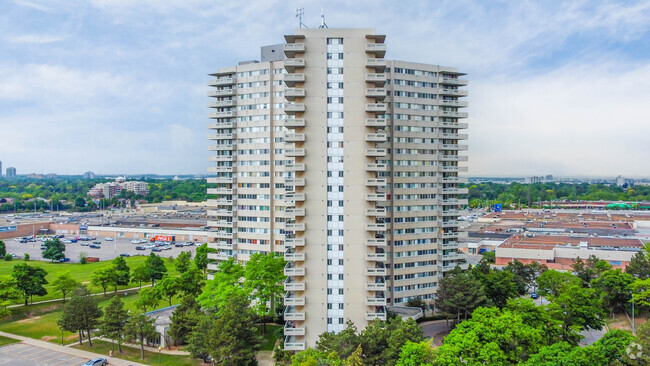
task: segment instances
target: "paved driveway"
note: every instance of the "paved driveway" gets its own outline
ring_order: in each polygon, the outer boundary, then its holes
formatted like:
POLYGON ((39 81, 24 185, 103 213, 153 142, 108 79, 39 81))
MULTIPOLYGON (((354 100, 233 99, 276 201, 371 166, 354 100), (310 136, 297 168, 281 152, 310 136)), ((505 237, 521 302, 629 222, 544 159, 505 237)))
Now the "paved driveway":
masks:
POLYGON ((0 348, 0 365, 5 366, 67 366, 82 365, 88 360, 83 358, 73 356, 44 348, 39 347, 22 343, 14 343, 0 348))

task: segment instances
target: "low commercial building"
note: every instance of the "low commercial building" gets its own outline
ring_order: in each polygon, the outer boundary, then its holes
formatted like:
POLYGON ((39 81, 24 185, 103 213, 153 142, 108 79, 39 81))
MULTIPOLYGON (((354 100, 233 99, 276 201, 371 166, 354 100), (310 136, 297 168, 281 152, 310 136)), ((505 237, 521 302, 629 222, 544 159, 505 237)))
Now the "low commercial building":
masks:
POLYGON ((585 259, 592 255, 607 262, 615 268, 626 268, 634 254, 642 249, 643 243, 640 239, 581 237, 558 236, 544 235, 529 236, 515 235, 505 241, 496 248, 496 265, 505 265, 512 261, 517 260, 525 264, 533 262, 538 262, 554 269, 569 269, 576 258, 585 259))

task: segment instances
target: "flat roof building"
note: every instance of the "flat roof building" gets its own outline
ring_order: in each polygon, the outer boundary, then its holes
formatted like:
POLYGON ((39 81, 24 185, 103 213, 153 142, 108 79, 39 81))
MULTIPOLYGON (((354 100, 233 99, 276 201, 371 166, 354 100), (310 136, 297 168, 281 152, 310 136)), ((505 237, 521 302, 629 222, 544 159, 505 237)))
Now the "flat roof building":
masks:
POLYGON ((262 47, 262 62, 247 62, 217 70, 208 84, 211 110, 209 172, 217 176, 208 178, 209 211, 210 247, 219 250, 208 257, 217 261, 233 258, 244 262, 255 252, 282 252, 288 263, 285 269, 285 349, 295 351, 315 346, 320 333, 342 331, 348 319, 361 329, 372 319, 386 319, 386 306, 404 303, 412 298, 432 299, 441 276, 458 265, 466 267, 465 254, 458 252, 458 239, 466 234, 459 229, 457 217, 464 215, 467 189, 457 186, 467 180, 458 175, 468 169, 458 164, 467 161, 463 118, 467 117, 463 74, 454 68, 385 59, 385 36, 376 34, 373 29, 297 29, 282 46, 262 47))

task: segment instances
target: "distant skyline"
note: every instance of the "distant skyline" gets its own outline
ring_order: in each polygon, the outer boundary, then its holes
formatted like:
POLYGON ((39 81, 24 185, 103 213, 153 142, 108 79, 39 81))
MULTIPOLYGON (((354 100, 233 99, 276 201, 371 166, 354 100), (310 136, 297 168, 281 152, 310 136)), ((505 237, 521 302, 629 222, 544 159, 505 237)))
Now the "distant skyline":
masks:
POLYGON ((81 174, 89 170, 99 174, 205 174, 207 166, 207 74, 242 60, 259 59, 260 46, 284 42, 282 35, 292 33, 298 23, 294 16, 296 7, 306 8, 303 22, 312 28, 320 23, 320 10, 323 5, 330 28, 368 27, 387 35, 387 59, 399 54, 409 60, 453 66, 469 74, 469 176, 530 176, 534 175, 650 177, 650 126, 647 115, 650 85, 650 1, 529 1, 507 2, 457 1, 411 1, 407 3, 386 1, 277 1, 217 2, 209 0, 111 0, 63 1, 14 0, 4 5, 0 20, 0 160, 4 167, 15 166, 19 174, 34 173, 81 174))

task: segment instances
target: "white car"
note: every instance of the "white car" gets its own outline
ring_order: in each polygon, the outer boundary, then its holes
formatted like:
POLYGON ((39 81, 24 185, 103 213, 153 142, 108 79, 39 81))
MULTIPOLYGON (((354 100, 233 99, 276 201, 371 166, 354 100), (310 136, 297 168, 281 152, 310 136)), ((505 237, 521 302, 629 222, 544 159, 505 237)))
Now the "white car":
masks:
POLYGON ((105 237, 104 240, 107 241, 113 241, 113 238, 111 237, 105 237))
POLYGON ((140 244, 140 240, 134 239, 130 241, 132 244, 140 244))

